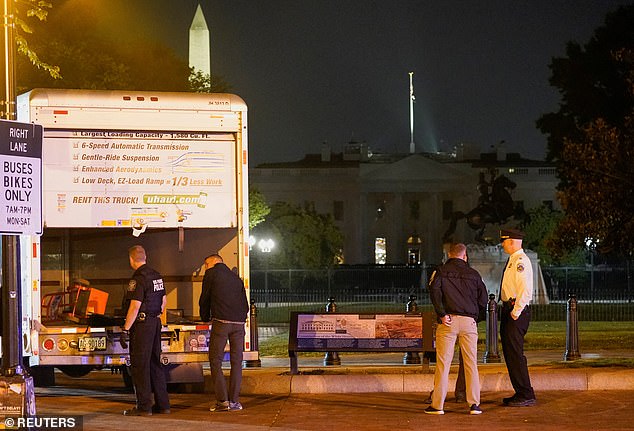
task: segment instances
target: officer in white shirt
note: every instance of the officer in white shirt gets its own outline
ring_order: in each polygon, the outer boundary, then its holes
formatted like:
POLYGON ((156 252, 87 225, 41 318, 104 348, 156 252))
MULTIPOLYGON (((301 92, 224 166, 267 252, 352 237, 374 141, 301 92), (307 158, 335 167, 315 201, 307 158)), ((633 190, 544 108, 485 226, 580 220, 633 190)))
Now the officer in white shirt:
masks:
POLYGON ((522 248, 524 233, 516 229, 505 229, 500 231, 500 238, 503 249, 509 256, 502 279, 500 296, 502 301, 500 333, 504 357, 511 382, 516 393, 511 397, 504 398, 503 402, 506 406, 515 407, 531 406, 536 404, 536 397, 530 381, 524 349, 524 338, 529 326, 531 314, 529 304, 533 295, 533 273, 530 260, 522 248))

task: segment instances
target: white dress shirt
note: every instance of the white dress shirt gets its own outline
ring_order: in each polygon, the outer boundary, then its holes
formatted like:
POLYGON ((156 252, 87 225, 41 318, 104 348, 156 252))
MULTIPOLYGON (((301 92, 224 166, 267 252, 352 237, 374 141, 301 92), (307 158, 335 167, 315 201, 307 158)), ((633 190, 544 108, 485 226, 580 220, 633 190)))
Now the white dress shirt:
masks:
POLYGON ((531 262, 522 249, 511 254, 503 275, 501 293, 501 299, 506 302, 515 297, 515 305, 511 313, 514 318, 518 318, 525 307, 529 304, 532 299, 533 293, 533 274, 531 262))

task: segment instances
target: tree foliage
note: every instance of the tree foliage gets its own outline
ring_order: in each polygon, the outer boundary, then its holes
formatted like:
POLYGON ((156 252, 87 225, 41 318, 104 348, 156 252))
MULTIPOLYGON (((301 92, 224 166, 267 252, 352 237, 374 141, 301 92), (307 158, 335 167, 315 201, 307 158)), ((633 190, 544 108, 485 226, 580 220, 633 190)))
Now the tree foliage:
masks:
POLYGON ((193 69, 189 77, 189 84, 191 91, 203 93, 228 93, 231 89, 231 85, 226 82, 221 76, 206 74, 204 72, 193 69))
POLYGON ((604 119, 597 119, 584 129, 584 138, 578 141, 566 141, 564 145, 560 170, 567 177, 567 183, 560 189, 559 196, 563 208, 566 214, 559 226, 558 235, 559 240, 555 242, 556 249, 565 250, 589 242, 593 243, 600 253, 612 253, 629 256, 634 252, 634 110, 621 128, 609 125, 604 119))
POLYGON ((265 221, 266 217, 271 211, 271 209, 266 202, 264 196, 256 187, 250 186, 249 193, 249 229, 252 229, 256 226, 265 221))
POLYGON ((19 6, 14 11, 14 18, 15 26, 14 37, 17 48, 17 52, 25 57, 34 66, 38 69, 44 70, 51 78, 57 79, 61 78, 59 66, 50 64, 41 60, 37 53, 30 47, 27 35, 33 34, 32 26, 26 21, 34 17, 41 21, 46 21, 48 14, 48 9, 52 8, 52 3, 41 0, 24 0, 15 4, 19 6))
POLYGON ((545 204, 528 211, 526 219, 522 226, 526 235, 523 242, 524 247, 534 251, 538 254, 541 264, 548 266, 561 264, 570 265, 579 265, 584 263, 584 251, 579 248, 573 250, 565 254, 557 253, 552 242, 556 239, 555 234, 556 230, 564 215, 562 211, 554 210, 545 204))
POLYGON ((543 132, 549 134, 549 157, 558 161, 558 173, 560 180, 558 196, 565 214, 548 244, 557 256, 586 245, 588 241, 594 244, 598 252, 630 256, 634 249, 634 194, 634 135, 633 130, 634 106, 634 6, 629 4, 606 16, 605 25, 597 29, 593 37, 584 47, 572 42, 567 45, 567 58, 554 59, 551 65, 552 72, 551 83, 559 89, 562 96, 559 112, 543 115, 537 123, 543 132))
POLYGON ((624 125, 626 116, 630 114, 632 107, 632 101, 629 95, 627 78, 629 65, 615 58, 615 54, 624 48, 631 50, 634 44, 634 4, 627 6, 623 6, 606 16, 605 24, 597 29, 590 41, 583 46, 571 41, 566 46, 566 57, 553 59, 550 65, 551 73, 550 84, 559 90, 561 97, 558 111, 545 114, 537 121, 537 127, 548 136, 548 159, 557 160, 561 158, 565 139, 576 141, 582 138, 585 125, 600 117, 617 128, 624 125))
MULTIPOLYGON (((271 237, 277 244, 270 258, 273 266, 285 268, 292 268, 315 269, 333 266, 340 255, 343 244, 343 236, 330 215, 318 214, 313 208, 304 208, 286 203, 277 203, 271 206, 271 212, 264 223, 260 224, 254 234, 259 237, 271 237)), ((259 259, 254 256, 256 261, 259 259)))

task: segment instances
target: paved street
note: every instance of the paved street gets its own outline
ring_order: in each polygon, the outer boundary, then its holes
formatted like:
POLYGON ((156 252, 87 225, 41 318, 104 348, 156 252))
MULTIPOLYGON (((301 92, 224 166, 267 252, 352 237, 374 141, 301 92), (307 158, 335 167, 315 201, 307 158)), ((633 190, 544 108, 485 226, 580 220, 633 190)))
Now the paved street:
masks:
POLYGON ((432 416, 424 414, 423 393, 300 394, 268 395, 264 393, 243 396, 242 400, 245 410, 238 412, 210 413, 211 394, 172 393, 172 414, 140 418, 125 417, 120 413, 133 405, 134 396, 122 388, 119 376, 101 370, 81 379, 72 379, 58 375, 58 386, 49 388, 37 388, 36 402, 39 415, 54 414, 82 415, 84 419, 84 430, 116 430, 145 429, 154 431, 207 429, 222 430, 303 430, 307 431, 334 430, 418 430, 422 429, 503 430, 539 429, 544 430, 623 430, 634 429, 633 391, 545 391, 538 394, 538 406, 526 408, 511 408, 502 406, 499 400, 509 392, 483 392, 482 397, 483 415, 469 416, 467 406, 448 402, 445 407, 445 416, 432 416))

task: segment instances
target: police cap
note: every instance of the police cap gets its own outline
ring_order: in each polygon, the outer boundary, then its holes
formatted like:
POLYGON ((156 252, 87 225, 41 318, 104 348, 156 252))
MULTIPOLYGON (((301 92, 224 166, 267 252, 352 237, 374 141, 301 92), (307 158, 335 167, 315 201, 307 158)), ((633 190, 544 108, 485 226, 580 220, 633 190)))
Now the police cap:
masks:
POLYGON ((500 240, 502 241, 506 239, 517 239, 521 240, 525 237, 525 233, 517 229, 511 228, 506 228, 508 229, 504 229, 500 230, 500 240))

